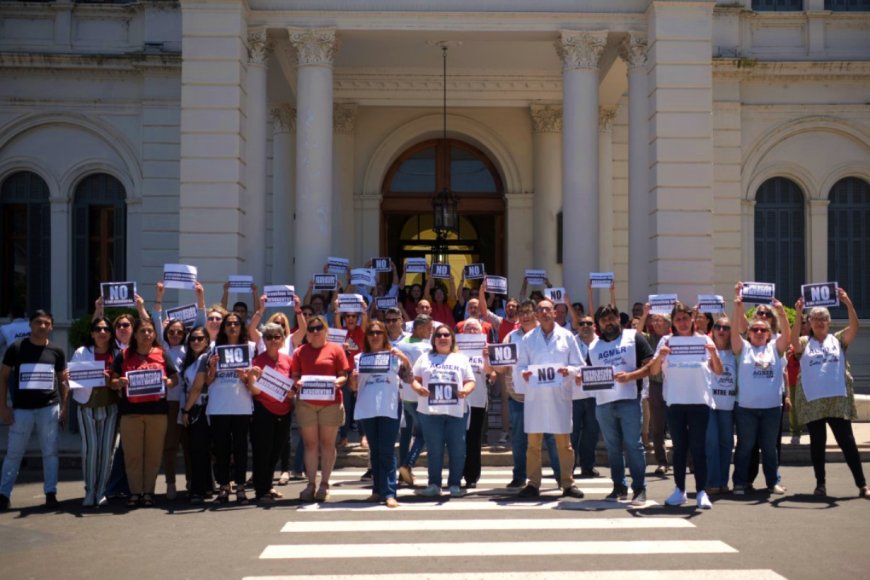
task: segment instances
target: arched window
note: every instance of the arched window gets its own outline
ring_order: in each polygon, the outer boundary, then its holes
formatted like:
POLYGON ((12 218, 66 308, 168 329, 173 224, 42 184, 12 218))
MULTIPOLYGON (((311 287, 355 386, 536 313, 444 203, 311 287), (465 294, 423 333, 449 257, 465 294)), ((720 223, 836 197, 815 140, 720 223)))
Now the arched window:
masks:
POLYGON ((94 301, 99 297, 100 282, 111 281, 126 281, 126 192, 120 181, 111 175, 100 173, 90 175, 81 180, 75 190, 73 206, 73 312, 75 316, 81 316, 92 310, 94 301))
POLYGON ((2 244, 0 259, 0 315, 4 316, 13 311, 30 311, 41 308, 50 309, 50 278, 51 266, 49 189, 45 181, 33 172, 21 171, 11 175, 3 181, 0 191, 0 237, 2 244))
POLYGON ((384 195, 407 194, 422 194, 433 195, 445 188, 457 194, 500 195, 503 191, 501 179, 493 164, 481 151, 469 144, 461 141, 449 139, 445 140, 432 140, 420 143, 406 151, 393 164, 385 179, 384 195))
MULTIPOLYGON (((870 317, 870 234, 870 184, 860 178, 848 177, 837 182, 832 188, 829 197, 828 240, 828 276, 830 281, 837 281, 849 294, 861 319, 870 317)), ((845 309, 840 308, 831 313, 836 316, 847 317, 845 309)))
POLYGON ((799 187, 791 180, 779 176, 763 182, 756 195, 755 218, 755 281, 775 283, 777 296, 785 305, 792 305, 799 296, 801 285, 805 283, 805 236, 804 197, 799 187))

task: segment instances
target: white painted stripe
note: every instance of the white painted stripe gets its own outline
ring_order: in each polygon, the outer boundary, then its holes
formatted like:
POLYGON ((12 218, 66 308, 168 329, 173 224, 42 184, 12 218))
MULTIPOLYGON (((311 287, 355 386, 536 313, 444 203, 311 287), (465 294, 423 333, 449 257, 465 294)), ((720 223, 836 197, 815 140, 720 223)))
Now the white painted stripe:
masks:
MULTIPOLYGON (((579 487, 605 487, 609 490, 613 488, 613 483, 609 480, 599 479, 594 480, 583 480, 575 481, 575 485, 579 487)), ((480 479, 477 483, 479 487, 506 487, 511 480, 507 478, 492 478, 490 479, 480 479)), ((357 483, 361 485, 371 485, 371 481, 363 481, 357 478, 349 478, 331 477, 330 481, 332 485, 339 484, 345 485, 349 483, 357 483)), ((553 480, 549 481, 545 480, 542 484, 544 488, 557 485, 553 480)), ((417 479, 417 485, 426 485, 427 479, 425 476, 417 479)), ((446 473, 441 481, 447 481, 446 473)))
POLYGON ((527 510, 541 509, 545 510, 558 509, 560 502, 552 501, 540 502, 509 500, 495 502, 475 500, 446 501, 435 503, 430 502, 412 503, 400 503, 399 508, 388 508, 380 504, 357 502, 335 502, 302 504, 297 507, 296 511, 329 512, 391 511, 395 513, 397 509, 403 512, 408 511, 484 511, 497 510, 505 512, 512 509, 527 510))
MULTIPOLYGON (((481 473, 483 477, 490 476, 503 476, 509 479, 513 476, 513 472, 511 468, 483 468, 481 473)), ((366 469, 360 468, 335 469, 331 475, 338 476, 344 475, 360 477, 365 473, 366 469)), ((426 475, 428 471, 426 466, 418 466, 414 468, 415 476, 426 475)), ((548 478, 552 478, 552 471, 548 468, 544 468, 543 477, 548 478)), ((446 467, 442 470, 445 475, 448 471, 446 467)), ((594 478, 597 479, 609 479, 604 477, 594 478)))
MULTIPOLYGON (((472 573, 426 573, 424 577, 428 580, 584 580, 693 580, 699 578, 710 580, 787 580, 770 569, 723 570, 701 569, 699 570, 618 570, 596 571, 572 571, 472 573)), ((359 575, 319 575, 279 576, 250 576, 242 580, 326 580, 358 580, 372 577, 368 573, 359 575)), ((420 580, 422 574, 378 574, 379 580, 420 580)))
POLYGON ((307 559, 328 558, 332 559, 383 558, 410 558, 502 556, 625 555, 733 553, 738 551, 721 541, 713 540, 687 540, 661 541, 567 541, 545 542, 534 541, 520 542, 415 543, 403 544, 322 544, 270 545, 260 554, 260 559, 307 559))
MULTIPOLYGON (((364 498, 369 496, 372 492, 371 490, 359 487, 353 488, 349 487, 341 488, 337 488, 333 486, 329 491, 330 496, 339 497, 357 497, 364 498)), ((511 495, 516 495, 518 491, 512 491, 501 488, 477 488, 472 490, 466 490, 468 496, 480 495, 491 492, 498 492, 498 494, 506 496, 511 495)), ((586 488, 581 488, 586 495, 606 495, 610 493, 611 487, 594 489, 586 488)), ((540 491, 541 496, 552 497, 560 497, 563 491, 557 488, 549 489, 545 488, 540 491)), ((398 497, 414 497, 416 490, 408 488, 398 488, 397 493, 398 497)), ((445 496, 449 495, 445 487, 444 492, 445 496)))
POLYGON ((623 517, 619 518, 497 519, 403 520, 360 520, 342 521, 338 527, 334 521, 294 521, 286 523, 281 531, 291 533, 315 533, 324 532, 332 534, 339 533, 390 532, 468 530, 561 530, 687 528, 695 527, 689 520, 681 518, 644 518, 623 517))
MULTIPOLYGON (((769 569, 725 570, 701 569, 703 570, 630 570, 542 572, 468 573, 426 573, 425 578, 432 580, 533 580, 541 579, 566 580, 578 579, 583 580, 642 580, 647 579, 654 580, 687 579, 704 578, 710 580, 786 580, 782 576, 769 569)), ((317 580, 357 580, 370 577, 368 574, 358 575, 252 576, 242 580, 299 580, 315 578, 317 580)), ((421 574, 378 574, 379 580, 420 580, 421 574)))

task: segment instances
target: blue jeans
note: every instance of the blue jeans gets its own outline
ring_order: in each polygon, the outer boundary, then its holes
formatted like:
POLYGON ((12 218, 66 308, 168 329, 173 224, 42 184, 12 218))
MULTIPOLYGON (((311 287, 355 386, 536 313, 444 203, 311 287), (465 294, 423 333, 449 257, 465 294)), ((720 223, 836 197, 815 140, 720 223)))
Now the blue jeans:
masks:
POLYGON ((591 397, 586 399, 572 400, 573 414, 573 428, 571 438, 571 444, 575 451, 575 465, 580 467, 582 472, 587 472, 592 470, 595 464, 595 453, 600 430, 599 423, 596 416, 596 399, 591 397))
MULTIPOLYGON (((509 410, 509 417, 511 428, 511 438, 512 456, 514 465, 512 479, 525 482, 527 478, 526 459, 528 444, 528 437, 524 430, 524 403, 509 398, 508 402, 509 410)), ((547 449, 551 467, 556 481, 560 481, 560 465, 554 437, 550 434, 544 434, 544 443, 547 449)))
POLYGON ((446 445, 448 456, 448 486, 460 486, 464 467, 466 451, 466 428, 468 417, 467 411, 462 418, 444 415, 433 415, 422 413, 418 414, 427 446, 428 468, 428 484, 441 487, 442 483, 443 453, 446 445))
POLYGON ((418 419, 417 405, 417 401, 402 401, 403 409, 405 420, 405 427, 401 429, 399 445, 399 465, 413 468, 415 466, 419 456, 425 446, 425 440, 420 423, 418 419), (413 443, 411 442, 413 434, 413 443))
POLYGON ((361 420, 365 432, 368 439, 373 480, 373 491, 383 498, 396 497, 397 481, 397 462, 394 448, 399 429, 399 418, 375 417, 361 420))
POLYGON ((706 435, 710 414, 709 406, 702 404, 674 404, 667 407, 667 420, 672 442, 672 459, 675 484, 681 491, 686 491, 686 475, 688 451, 691 449, 694 465, 694 472, 696 491, 704 490, 707 482, 706 435))
POLYGON ((711 410, 706 439, 706 443, 708 470, 708 485, 712 487, 727 487, 729 479, 729 474, 734 443, 734 412, 723 410, 711 410))
POLYGON ((0 494, 11 498, 11 493, 19 472, 20 464, 25 452, 32 432, 35 425, 37 432, 43 461, 44 493, 56 493, 57 489, 59 463, 58 454, 59 406, 56 404, 36 409, 13 409, 13 423, 9 428, 7 453, 2 465, 2 480, 0 480, 0 494))
POLYGON ((776 449, 776 443, 779 436, 780 428, 781 408, 777 407, 765 409, 747 409, 735 404, 735 422, 737 434, 737 447, 735 457, 734 486, 746 486, 748 479, 749 462, 754 445, 757 439, 762 455, 762 466, 767 487, 770 488, 777 484, 777 471, 778 463, 776 449))
POLYGON ((645 452, 641 438, 642 414, 640 398, 630 400, 620 400, 596 406, 596 414, 607 448, 612 480, 615 486, 628 487, 625 475, 625 460, 627 458, 633 491, 639 492, 645 489, 645 452))

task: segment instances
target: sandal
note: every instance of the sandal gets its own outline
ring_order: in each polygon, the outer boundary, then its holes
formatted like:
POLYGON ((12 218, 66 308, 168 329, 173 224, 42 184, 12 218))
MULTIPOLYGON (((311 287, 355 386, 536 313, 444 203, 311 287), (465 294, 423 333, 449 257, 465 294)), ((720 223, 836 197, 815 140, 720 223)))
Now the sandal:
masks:
POLYGON ((310 484, 300 493, 299 500, 306 502, 310 502, 314 501, 315 497, 315 488, 314 484, 310 484))
POLYGON ((269 495, 273 498, 276 499, 280 499, 284 497, 284 495, 273 488, 269 491, 269 495))
POLYGON ((282 472, 278 480, 277 484, 280 486, 284 486, 288 484, 290 480, 290 473, 285 471, 286 472, 282 472))
POLYGON ((139 503, 139 496, 134 494, 131 494, 127 500, 126 505, 129 508, 134 508, 138 507, 139 503))
POLYGON ((314 495, 314 500, 320 502, 327 501, 329 498, 329 487, 322 484, 314 495))
POLYGON ((217 495, 217 501, 222 504, 228 503, 229 499, 229 487, 230 486, 226 485, 221 486, 217 495))
POLYGON ((818 485, 815 489, 813 493, 814 496, 827 496, 826 489, 825 485, 818 485))
POLYGON ((154 503, 152 496, 149 494, 144 494, 141 499, 141 504, 145 507, 153 507, 154 503))

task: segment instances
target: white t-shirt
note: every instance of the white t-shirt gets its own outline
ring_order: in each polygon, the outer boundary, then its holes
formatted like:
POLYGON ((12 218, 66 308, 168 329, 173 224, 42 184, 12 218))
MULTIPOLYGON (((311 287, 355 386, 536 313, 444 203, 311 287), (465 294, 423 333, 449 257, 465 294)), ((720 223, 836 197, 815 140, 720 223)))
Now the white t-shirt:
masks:
MULTIPOLYGON (((709 352, 702 360, 671 360, 676 357, 667 356, 662 364, 663 382, 663 396, 667 405, 678 404, 704 404, 715 409, 715 403, 712 393, 712 372, 709 367, 709 352)), ((659 355, 662 346, 669 343, 674 335, 667 335, 662 338, 657 346, 655 356, 659 355)), ((708 337, 705 337, 707 344, 713 345, 712 340, 708 337)))
POLYGON ((742 339, 743 347, 738 359, 737 370, 737 391, 736 402, 741 407, 749 409, 767 409, 780 407, 784 385, 783 374, 784 358, 777 352, 775 340, 771 340, 766 344, 760 347, 754 347, 746 339, 742 339))
POLYGON ((736 398, 737 361, 733 353, 730 349, 728 350, 718 350, 718 354, 723 366, 723 372, 719 375, 713 375, 713 382, 712 386, 714 399, 716 406, 716 410, 729 411, 733 410, 736 398))
POLYGON ((821 343, 812 337, 808 340, 800 359, 801 377, 801 383, 807 401, 831 397, 843 397, 847 395, 846 384, 846 378, 845 353, 837 337, 829 333, 821 343))
MULTIPOLYGON (((427 340, 420 340, 412 339, 410 336, 394 345, 409 358, 412 368, 422 355, 431 351, 431 343, 427 340)), ((418 402, 418 394, 413 389, 409 383, 402 383, 402 401, 413 402, 418 402)))
POLYGON ((421 384, 430 391, 429 397, 418 397, 418 412, 431 415, 447 415, 460 418, 464 416, 467 408, 466 399, 458 398, 458 390, 465 382, 474 380, 474 375, 468 358, 461 353, 439 354, 431 352, 420 357, 415 364, 413 370, 413 376, 421 378, 421 384))
MULTIPOLYGON (((246 386, 236 375, 236 370, 228 370, 224 371, 217 371, 215 381, 208 386, 208 401, 206 411, 208 415, 251 415, 253 410, 253 404, 251 395, 246 386)), ((210 352, 200 356, 200 372, 207 371, 210 352)), ((247 342, 251 361, 254 357, 255 345, 251 342, 247 342)))
MULTIPOLYGON (((601 338, 596 339, 589 347, 589 361, 592 366, 612 366, 615 374, 621 372, 634 372, 637 367, 636 330, 628 329, 622 331, 619 337, 612 341, 605 341, 601 338)), ((602 405, 620 400, 635 400, 639 397, 635 380, 624 383, 615 382, 613 389, 596 390, 592 393, 596 400, 597 405, 602 405)))
MULTIPOLYGON (((398 374, 401 363, 397 356, 386 352, 380 353, 389 357, 389 366, 387 372, 358 372, 358 387, 354 415, 354 419, 359 420, 377 417, 386 417, 399 420, 400 390, 400 380, 398 374)), ((354 369, 360 369, 359 362, 364 353, 359 353, 354 356, 354 369)))

